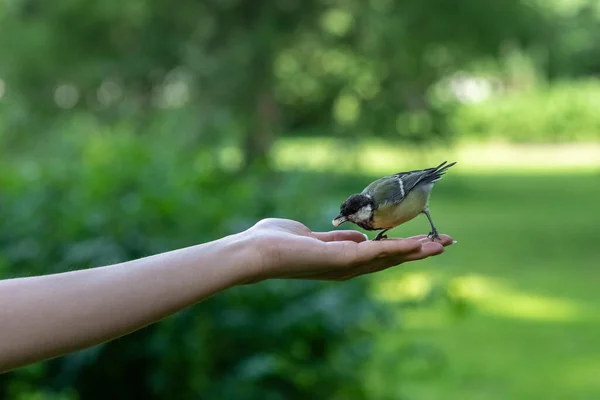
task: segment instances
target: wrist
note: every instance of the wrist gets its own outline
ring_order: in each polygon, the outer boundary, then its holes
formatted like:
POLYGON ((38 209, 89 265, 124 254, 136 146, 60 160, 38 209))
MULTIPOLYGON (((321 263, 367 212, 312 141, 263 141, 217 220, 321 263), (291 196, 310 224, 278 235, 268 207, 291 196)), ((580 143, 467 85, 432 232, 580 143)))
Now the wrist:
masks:
POLYGON ((220 265, 227 265, 228 270, 226 273, 231 277, 232 286, 244 285, 258 282, 264 279, 262 276, 265 249, 260 238, 248 231, 244 231, 223 238, 215 243, 218 243, 218 253, 223 254, 226 261, 220 265))

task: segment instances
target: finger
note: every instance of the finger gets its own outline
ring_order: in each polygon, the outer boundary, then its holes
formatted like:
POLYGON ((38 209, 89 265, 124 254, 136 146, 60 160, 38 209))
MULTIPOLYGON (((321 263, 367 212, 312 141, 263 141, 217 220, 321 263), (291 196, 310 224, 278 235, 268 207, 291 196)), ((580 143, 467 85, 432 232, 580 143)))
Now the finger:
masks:
MULTIPOLYGON (((365 249, 355 252, 355 257, 353 261, 345 260, 341 263, 337 263, 338 268, 326 272, 314 274, 304 277, 304 279, 315 280, 347 280, 362 275, 379 272, 406 262, 419 260, 440 254, 444 252, 444 247, 441 243, 428 240, 423 243, 410 238, 408 239, 388 239, 381 241, 362 243, 357 246, 348 246, 356 250, 362 247, 366 247, 368 243, 372 243, 376 246, 368 245, 374 249, 369 249, 370 254, 366 255, 365 249), (375 247, 382 247, 387 254, 383 256, 375 247), (370 259, 365 260, 359 259, 366 256, 370 259), (391 243, 383 245, 386 242, 395 242, 391 243)), ((343 243, 337 243, 336 248, 343 243)), ((339 260, 343 256, 339 253, 339 260)))
POLYGON ((444 246, 437 242, 429 242, 423 243, 420 249, 407 254, 403 254, 399 256, 392 256, 382 259, 380 259, 359 268, 361 274, 377 272, 399 265, 405 262, 419 260, 444 253, 444 246))
POLYGON ((423 244, 417 240, 411 239, 386 239, 379 241, 369 241, 358 244, 355 254, 356 259, 355 262, 360 264, 369 262, 377 259, 381 259, 406 255, 419 250, 423 244))
MULTIPOLYGON (((450 245, 453 244, 454 239, 450 236, 445 234, 440 234, 438 239, 434 240, 437 242, 441 243, 446 246, 446 245, 450 245)), ((421 235, 417 235, 415 236, 409 237, 410 239, 421 240, 428 239, 428 241, 432 241, 429 237, 428 235, 422 234, 421 235)))
POLYGON ((349 230, 338 230, 340 231, 320 232, 313 232, 313 235, 315 238, 325 242, 348 241, 352 241, 358 243, 368 240, 368 238, 364 234, 357 231, 349 230))
POLYGON ((435 239, 433 242, 441 243, 444 246, 448 246, 453 244, 454 242, 453 238, 451 236, 443 234, 439 234, 439 239, 435 239))
POLYGON ((404 261, 412 261, 421 260, 433 256, 441 254, 445 251, 444 247, 445 246, 438 242, 427 242, 422 245, 420 250, 412 253, 404 257, 404 261))
POLYGON ((418 235, 410 237, 409 238, 411 239, 420 240, 428 238, 428 236, 424 234, 420 234, 422 235, 418 235))
POLYGON ((432 242, 424 243, 420 248, 409 253, 404 253, 399 256, 391 256, 383 258, 375 259, 362 263, 350 268, 337 269, 321 273, 313 274, 303 277, 303 279, 314 280, 332 280, 339 281, 351 279, 358 276, 380 272, 409 261, 414 261, 423 259, 440 254, 444 252, 444 248, 440 243, 432 242))

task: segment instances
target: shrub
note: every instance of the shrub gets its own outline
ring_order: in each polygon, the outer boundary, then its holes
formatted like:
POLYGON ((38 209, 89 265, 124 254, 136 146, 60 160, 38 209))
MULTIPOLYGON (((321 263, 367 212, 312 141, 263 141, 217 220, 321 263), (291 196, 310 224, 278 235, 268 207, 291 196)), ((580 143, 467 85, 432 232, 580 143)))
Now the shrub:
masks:
POLYGON ((597 111, 600 107, 600 81, 596 80, 557 83, 550 86, 539 88, 523 93, 510 93, 484 102, 460 107, 451 117, 451 125, 457 135, 479 139, 500 139, 518 142, 532 142, 549 143, 598 140, 600 136, 600 116, 597 111))
MULTIPOLYGON (((323 186, 324 178, 294 174, 275 175, 249 171, 245 174, 225 169, 215 149, 189 145, 182 138, 139 137, 117 128, 108 132, 97 131, 78 136, 63 135, 40 145, 42 151, 2 157, 0 183, 0 274, 3 278, 55 272, 102 265, 145 256, 214 239, 250 226, 263 216, 295 217, 313 228, 324 228, 330 216, 323 215, 324 194, 314 188, 323 186)), ((31 398, 131 399, 137 396, 144 399, 235 398, 252 399, 355 398, 363 398, 360 374, 361 363, 369 352, 364 333, 376 327, 383 310, 366 298, 366 281, 358 279, 339 285, 293 281, 272 281, 228 291, 133 334, 99 346, 6 374, 0 378, 0 398, 8 400, 31 398)))

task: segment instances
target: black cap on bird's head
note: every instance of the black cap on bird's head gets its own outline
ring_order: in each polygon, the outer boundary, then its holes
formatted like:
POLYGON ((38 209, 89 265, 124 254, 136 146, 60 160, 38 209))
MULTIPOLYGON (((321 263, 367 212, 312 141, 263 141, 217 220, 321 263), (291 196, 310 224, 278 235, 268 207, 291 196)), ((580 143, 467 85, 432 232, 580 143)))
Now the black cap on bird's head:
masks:
POLYGON ((336 227, 347 221, 356 222, 361 222, 358 220, 371 218, 370 217, 373 207, 373 200, 368 196, 364 194, 353 194, 341 204, 339 215, 333 219, 332 224, 336 227))

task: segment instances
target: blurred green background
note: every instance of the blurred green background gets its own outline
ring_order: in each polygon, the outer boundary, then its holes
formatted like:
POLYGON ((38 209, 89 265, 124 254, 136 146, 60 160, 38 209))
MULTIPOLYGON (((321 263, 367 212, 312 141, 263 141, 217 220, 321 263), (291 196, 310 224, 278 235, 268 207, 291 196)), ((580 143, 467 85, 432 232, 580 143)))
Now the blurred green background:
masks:
MULTIPOLYGON (((0 278, 20 277, 104 265, 211 240, 247 228, 263 217, 293 218, 316 230, 328 230, 342 200, 380 175, 433 166, 445 160, 459 162, 434 189, 430 210, 439 229, 459 241, 441 256, 342 283, 274 281, 231 290, 121 339, 0 376, 1 400, 148 399, 600 399, 600 251, 598 245, 600 189, 600 3, 594 0, 383 0, 167 1, 0 0, 0 278)), ((428 232, 427 220, 420 217, 391 232, 396 237, 428 232)))

